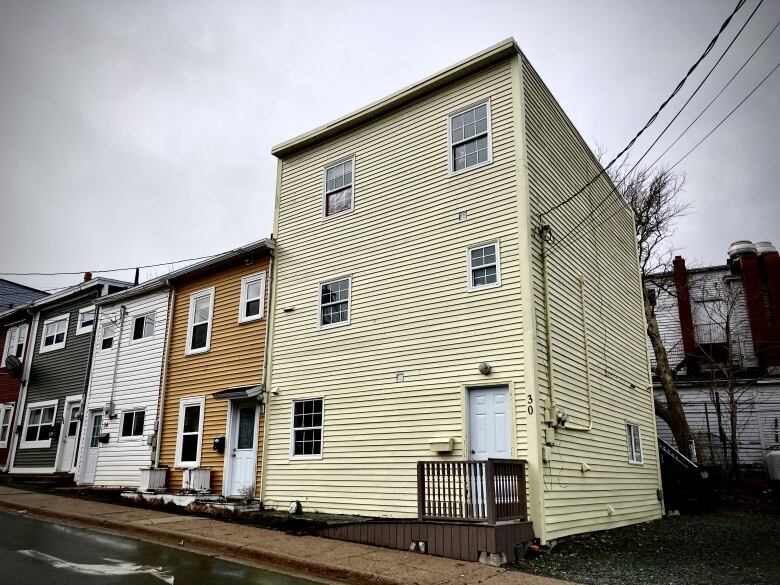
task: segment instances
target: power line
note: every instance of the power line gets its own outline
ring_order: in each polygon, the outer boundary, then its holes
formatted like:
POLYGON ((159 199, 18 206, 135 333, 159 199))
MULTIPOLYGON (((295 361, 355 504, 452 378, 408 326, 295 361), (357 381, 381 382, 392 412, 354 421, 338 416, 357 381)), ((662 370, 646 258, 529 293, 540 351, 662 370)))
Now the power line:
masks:
MULTIPOLYGON (((708 79, 739 37, 764 1, 760 0, 757 5, 729 44, 701 82, 658 136, 617 184, 600 200, 598 204, 579 221, 575 226, 565 233, 561 239, 552 244, 550 251, 562 244, 594 215, 617 189, 623 184, 657 143, 666 131, 679 116, 708 79)), ((609 165, 602 171, 606 172, 609 165)), ((752 58, 752 54, 748 59, 752 58)))
POLYGON ((685 129, 648 167, 652 167, 663 157, 702 116, 725 90, 728 88, 731 83, 748 64, 765 43, 780 25, 779 20, 749 57, 723 87, 707 105, 685 129))
POLYGON ((97 270, 88 270, 65 272, 32 272, 24 273, 6 272, 0 273, 0 276, 44 276, 67 275, 81 275, 86 272, 90 272, 94 274, 101 273, 126 271, 144 268, 150 268, 164 266, 186 262, 210 259, 220 255, 221 253, 205 256, 171 261, 147 265, 134 266, 123 268, 117 268, 97 270))
POLYGON ((562 201, 539 214, 540 224, 543 217, 565 205, 580 195, 591 185, 608 171, 616 161, 632 147, 636 141, 654 122, 660 113, 677 94, 687 81, 690 76, 711 51, 720 36, 735 15, 743 6, 746 0, 739 0, 736 6, 732 12, 724 21, 716 34, 712 39, 702 54, 688 71, 672 92, 626 146, 597 174, 580 189, 562 201))
MULTIPOLYGON (((708 138, 733 114, 759 89, 780 66, 779 61, 770 72, 711 130, 692 148, 682 157, 675 162, 668 170, 669 172, 678 165, 702 144, 708 138)), ((618 205, 611 214, 602 216, 603 219, 593 227, 599 227, 608 221, 624 208, 622 205, 618 205)), ((582 236, 565 243, 571 244, 579 240, 582 236)), ((563 240, 552 245, 553 248, 563 244, 563 240)), ((623 201, 615 199, 619 204, 623 201)))

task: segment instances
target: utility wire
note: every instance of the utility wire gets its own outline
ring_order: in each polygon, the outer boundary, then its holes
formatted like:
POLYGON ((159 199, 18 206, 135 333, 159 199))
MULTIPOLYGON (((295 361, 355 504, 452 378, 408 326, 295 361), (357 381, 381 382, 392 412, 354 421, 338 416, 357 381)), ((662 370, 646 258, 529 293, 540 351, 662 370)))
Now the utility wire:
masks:
POLYGON ((732 12, 724 21, 716 34, 712 39, 702 54, 688 71, 672 92, 624 148, 597 174, 580 189, 555 205, 540 213, 539 218, 541 224, 544 216, 566 205, 581 194, 597 180, 607 172, 610 167, 632 147, 640 136, 653 124, 657 117, 682 88, 690 76, 711 51, 720 36, 735 15, 742 7, 746 0, 739 0, 736 6, 732 12))
MULTIPOLYGON (((708 138, 733 114, 759 89, 780 66, 779 61, 770 72, 712 129, 693 147, 684 155, 673 164, 668 170, 669 172, 678 165, 693 152, 708 138)), ((617 207, 609 216, 602 216, 603 219, 593 227, 599 227, 608 221, 623 209, 623 205, 617 205, 617 207)), ((584 235, 580 236, 567 242, 561 241, 554 244, 553 248, 564 243, 571 244, 581 239, 584 235)), ((623 200, 616 199, 619 204, 623 200)))
POLYGON ((68 272, 30 272, 26 273, 6 272, 0 273, 0 276, 44 276, 67 275, 80 275, 86 272, 90 272, 94 274, 98 273, 117 272, 126 271, 144 268, 150 268, 164 266, 186 262, 210 259, 223 254, 220 253, 211 255, 193 258, 184 259, 147 265, 134 266, 123 268, 117 268, 97 270, 88 270, 68 272))
POLYGON ((729 80, 724 86, 707 105, 685 129, 648 167, 652 167, 663 157, 702 116, 718 98, 729 86, 731 83, 748 64, 765 43, 777 29, 780 25, 780 21, 778 21, 750 56, 729 80))
MULTIPOLYGON (((578 230, 588 219, 592 217, 618 188, 623 184, 649 153, 663 135, 679 116, 698 92, 714 71, 734 44, 763 3, 763 0, 759 0, 757 5, 716 62, 712 66, 707 74, 689 97, 659 135, 634 164, 618 183, 600 200, 598 204, 579 221, 576 225, 563 235, 561 239, 553 243, 549 251, 563 244, 570 235, 578 230)), ((603 170, 604 173, 612 163, 603 170)))

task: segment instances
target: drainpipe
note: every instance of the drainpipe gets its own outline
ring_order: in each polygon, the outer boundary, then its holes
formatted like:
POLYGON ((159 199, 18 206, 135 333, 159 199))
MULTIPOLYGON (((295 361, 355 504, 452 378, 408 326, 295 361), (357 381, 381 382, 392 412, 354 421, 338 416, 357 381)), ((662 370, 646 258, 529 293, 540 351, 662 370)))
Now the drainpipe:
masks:
POLYGON ((173 312, 176 294, 173 286, 170 280, 166 280, 165 283, 169 288, 168 315, 167 315, 165 351, 164 352, 161 376, 159 405, 157 414, 156 437, 155 451, 152 462, 154 468, 159 468, 161 442, 162 428, 162 416, 165 400, 165 394, 167 379, 167 373, 170 353, 173 312))
POLYGON ((37 341, 37 332, 40 312, 36 311, 33 315, 32 309, 27 309, 27 313, 33 317, 28 334, 27 343, 25 350, 23 371, 20 381, 20 390, 14 414, 13 427, 9 432, 11 443, 11 448, 8 454, 4 471, 13 469, 13 463, 18 443, 21 437, 17 434, 16 430, 18 426, 23 424, 26 397, 31 369, 31 365, 35 351, 35 345, 37 341))

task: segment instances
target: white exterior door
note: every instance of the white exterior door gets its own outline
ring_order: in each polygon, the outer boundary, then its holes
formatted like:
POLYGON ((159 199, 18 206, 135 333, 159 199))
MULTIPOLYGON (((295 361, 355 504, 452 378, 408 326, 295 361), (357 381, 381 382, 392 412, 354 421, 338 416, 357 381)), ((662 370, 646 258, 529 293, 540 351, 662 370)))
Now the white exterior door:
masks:
POLYGON ((88 434, 85 439, 85 448, 84 452, 82 474, 80 479, 80 483, 85 484, 93 484, 95 480, 96 469, 99 443, 98 439, 101 433, 102 419, 102 410, 93 410, 89 412, 88 430, 88 434))
POLYGON ((63 436, 62 454, 59 463, 58 470, 64 472, 70 472, 73 467, 77 443, 81 409, 81 401, 66 401, 64 415, 64 424, 61 432, 63 436))
POLYGON ((477 460, 485 460, 489 458, 500 458, 507 459, 511 458, 510 420, 509 411, 509 392, 506 386, 475 388, 469 390, 469 439, 470 459, 477 460))
POLYGON ((256 462, 257 418, 258 405, 256 401, 246 403, 234 403, 231 408, 230 439, 228 458, 229 472, 229 483, 226 496, 246 496, 249 489, 254 493, 256 462))

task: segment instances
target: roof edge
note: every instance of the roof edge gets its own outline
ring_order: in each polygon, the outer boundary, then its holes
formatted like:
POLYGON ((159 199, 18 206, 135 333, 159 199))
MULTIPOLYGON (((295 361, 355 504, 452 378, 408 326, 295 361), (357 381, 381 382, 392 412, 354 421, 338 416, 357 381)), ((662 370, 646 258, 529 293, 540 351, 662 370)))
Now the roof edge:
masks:
POLYGON ((474 72, 521 52, 513 36, 502 41, 443 70, 330 122, 274 146, 271 151, 272 155, 281 158, 292 154, 363 124, 367 121, 401 107, 412 101, 454 82, 474 72))

